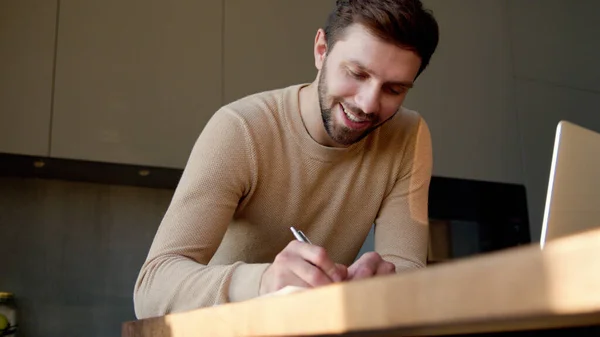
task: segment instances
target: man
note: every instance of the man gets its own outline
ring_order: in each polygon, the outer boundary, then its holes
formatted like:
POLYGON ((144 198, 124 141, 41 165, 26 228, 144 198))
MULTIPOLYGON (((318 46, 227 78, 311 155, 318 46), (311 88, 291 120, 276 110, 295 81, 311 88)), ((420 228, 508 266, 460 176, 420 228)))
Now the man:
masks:
POLYGON ((428 127, 419 114, 401 106, 407 93, 420 73, 426 68, 438 42, 438 25, 418 0, 338 0, 324 30, 318 29, 314 45, 315 66, 319 71, 314 82, 251 95, 230 104, 217 111, 200 134, 138 278, 134 293, 136 316, 143 318, 254 298, 289 286, 312 287, 388 274, 426 266, 428 223, 427 203, 432 164, 431 142, 428 127), (355 259, 373 223, 375 226, 375 251, 355 259), (295 241, 290 226, 303 231, 313 244, 295 241))

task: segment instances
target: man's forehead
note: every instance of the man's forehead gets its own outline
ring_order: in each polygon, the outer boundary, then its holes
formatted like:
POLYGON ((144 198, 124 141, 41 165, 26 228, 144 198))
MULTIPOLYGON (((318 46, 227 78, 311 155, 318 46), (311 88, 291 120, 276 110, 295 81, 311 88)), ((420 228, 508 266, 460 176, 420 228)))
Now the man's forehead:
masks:
POLYGON ((368 29, 359 24, 354 24, 347 27, 342 37, 338 40, 330 51, 330 55, 336 59, 336 63, 343 65, 358 67, 385 82, 390 83, 399 83, 406 86, 411 85, 420 67, 421 61, 420 57, 413 51, 402 48, 389 42, 385 41, 371 33, 368 29))
POLYGON ((329 50, 329 53, 336 53, 336 49, 342 49, 340 52, 344 54, 352 53, 356 55, 362 55, 380 58, 380 56, 388 56, 400 53, 404 54, 408 53, 413 54, 418 57, 414 51, 402 48, 398 45, 384 40, 372 33, 366 28, 362 27, 362 25, 354 24, 354 25, 347 27, 343 35, 336 42, 332 50, 329 50), (382 53, 385 55, 374 55, 378 53, 382 53))

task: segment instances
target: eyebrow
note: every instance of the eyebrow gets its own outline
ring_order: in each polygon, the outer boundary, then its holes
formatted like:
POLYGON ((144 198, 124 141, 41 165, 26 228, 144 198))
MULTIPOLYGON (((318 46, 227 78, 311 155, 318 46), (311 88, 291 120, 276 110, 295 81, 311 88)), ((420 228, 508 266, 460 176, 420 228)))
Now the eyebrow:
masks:
MULTIPOLYGON (((356 60, 350 60, 345 62, 345 64, 351 64, 359 68, 360 70, 370 74, 374 73, 360 62, 356 60)), ((413 88, 413 82, 401 81, 388 81, 390 82, 386 82, 386 84, 391 85, 397 85, 402 86, 408 88, 413 88)))

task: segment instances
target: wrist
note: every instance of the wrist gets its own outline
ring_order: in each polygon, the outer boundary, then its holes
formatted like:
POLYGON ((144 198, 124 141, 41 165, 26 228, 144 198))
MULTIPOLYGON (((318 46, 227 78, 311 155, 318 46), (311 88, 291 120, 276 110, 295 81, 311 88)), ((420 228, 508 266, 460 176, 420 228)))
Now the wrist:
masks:
POLYGON ((266 278, 265 275, 270 271, 272 264, 270 264, 266 267, 268 268, 265 268, 260 277, 258 291, 258 295, 261 296, 267 293, 268 293, 266 284, 265 279, 267 279, 268 275, 266 278))
POLYGON ((258 296, 261 283, 262 276, 270 264, 248 264, 240 263, 235 269, 231 277, 229 288, 229 298, 230 302, 238 302, 254 298, 258 296))

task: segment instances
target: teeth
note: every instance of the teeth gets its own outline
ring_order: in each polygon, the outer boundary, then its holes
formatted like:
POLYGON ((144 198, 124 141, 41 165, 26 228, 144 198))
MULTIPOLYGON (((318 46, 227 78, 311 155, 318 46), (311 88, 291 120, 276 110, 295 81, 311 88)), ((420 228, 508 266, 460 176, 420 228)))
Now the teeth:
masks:
POLYGON ((346 111, 345 107, 340 103, 341 106, 345 114, 351 121, 359 123, 360 122, 364 122, 362 121, 346 111))

